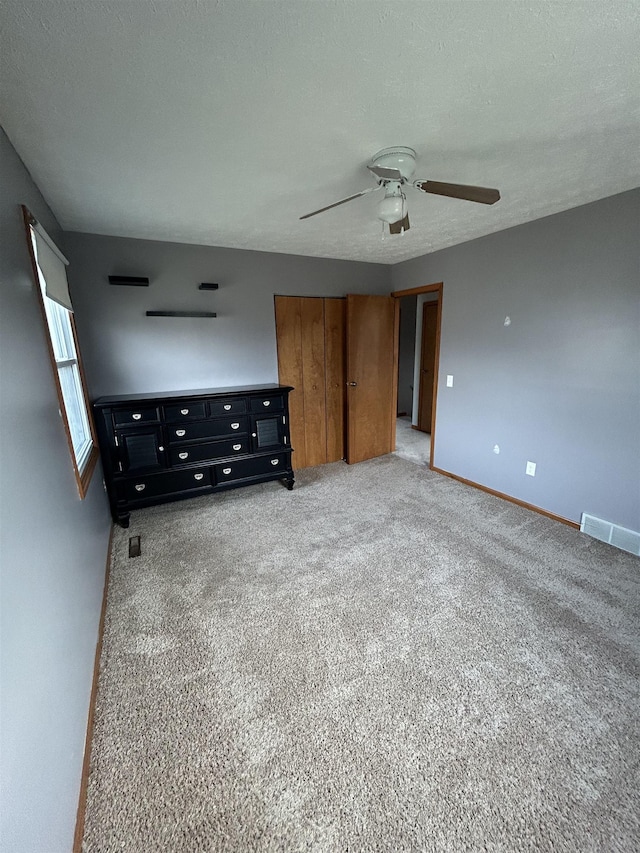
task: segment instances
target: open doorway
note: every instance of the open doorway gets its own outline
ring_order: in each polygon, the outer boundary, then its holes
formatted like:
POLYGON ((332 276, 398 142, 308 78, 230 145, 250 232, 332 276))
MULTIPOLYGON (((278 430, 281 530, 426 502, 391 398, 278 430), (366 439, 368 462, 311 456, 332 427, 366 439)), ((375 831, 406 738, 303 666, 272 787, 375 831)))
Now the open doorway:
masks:
POLYGON ((435 442, 435 424, 442 293, 442 283, 392 293, 400 305, 400 317, 398 347, 398 386, 396 440, 396 454, 411 461, 431 467, 435 442))

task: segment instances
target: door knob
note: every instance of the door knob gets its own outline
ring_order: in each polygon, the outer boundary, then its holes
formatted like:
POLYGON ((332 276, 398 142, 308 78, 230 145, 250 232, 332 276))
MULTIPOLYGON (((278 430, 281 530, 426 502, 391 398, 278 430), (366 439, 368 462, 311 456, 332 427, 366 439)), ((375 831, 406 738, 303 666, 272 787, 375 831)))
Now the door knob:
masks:
POLYGON ((347 386, 351 386, 353 387, 357 386, 357 382, 346 382, 347 386))

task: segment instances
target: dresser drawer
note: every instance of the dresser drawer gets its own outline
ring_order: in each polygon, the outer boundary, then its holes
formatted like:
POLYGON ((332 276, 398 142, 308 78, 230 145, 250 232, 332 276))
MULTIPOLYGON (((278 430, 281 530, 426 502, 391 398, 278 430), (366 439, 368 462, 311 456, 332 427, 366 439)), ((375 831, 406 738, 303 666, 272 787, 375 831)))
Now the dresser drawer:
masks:
POLYGON ((191 490, 200 489, 211 485, 210 469, 206 467, 199 470, 189 470, 144 476, 128 480, 119 484, 120 497, 130 502, 191 490))
POLYGON ((113 419, 116 427, 129 426, 139 423, 156 423, 160 420, 158 407, 148 407, 115 410, 113 413, 113 419))
POLYGON ((210 400, 209 405, 210 417, 224 416, 230 414, 239 414, 247 412, 246 400, 243 398, 228 398, 230 399, 210 400))
POLYGON ((248 459, 232 460, 226 463, 220 463, 214 466, 215 483, 219 484, 254 476, 275 473, 282 471, 284 477, 287 467, 287 454, 273 454, 267 456, 257 457, 248 459))
POLYGON ((240 416, 207 420, 203 421, 180 424, 171 424, 167 429, 170 443, 185 442, 204 438, 239 435, 248 432, 248 422, 246 417, 240 416))
POLYGON ((165 406, 164 409, 165 420, 168 422, 180 422, 186 420, 198 420, 206 417, 206 405, 204 401, 191 401, 178 405, 165 406))
POLYGON ((250 401, 250 406, 251 412, 257 413, 257 412, 280 411, 284 410, 284 397, 281 395, 266 395, 263 397, 252 397, 250 401))
POLYGON ((172 447, 170 457, 172 465, 180 465, 207 460, 211 460, 249 453, 249 444, 248 439, 245 435, 238 437, 237 441, 233 439, 223 441, 202 443, 172 447))

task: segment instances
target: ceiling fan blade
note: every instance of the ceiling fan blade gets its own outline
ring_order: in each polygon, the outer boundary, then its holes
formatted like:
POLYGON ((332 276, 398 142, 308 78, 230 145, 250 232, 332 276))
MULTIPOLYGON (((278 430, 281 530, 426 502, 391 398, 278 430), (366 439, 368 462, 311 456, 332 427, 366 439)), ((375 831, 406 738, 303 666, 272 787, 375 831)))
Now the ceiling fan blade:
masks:
POLYGON ((396 168, 380 166, 374 166, 368 165, 367 168, 380 179, 402 181, 402 174, 400 170, 396 168))
POLYGON ((413 185, 424 192, 486 204, 495 204, 500 198, 500 193, 497 189, 432 181, 416 180, 413 185))
POLYGON ((330 209, 351 201, 370 192, 376 191, 382 187, 377 185, 376 187, 371 187, 331 204, 300 217, 301 220, 309 218, 330 209))
POLYGON ((389 224, 389 230, 390 234, 400 234, 410 229, 408 213, 407 213, 402 220, 389 224))

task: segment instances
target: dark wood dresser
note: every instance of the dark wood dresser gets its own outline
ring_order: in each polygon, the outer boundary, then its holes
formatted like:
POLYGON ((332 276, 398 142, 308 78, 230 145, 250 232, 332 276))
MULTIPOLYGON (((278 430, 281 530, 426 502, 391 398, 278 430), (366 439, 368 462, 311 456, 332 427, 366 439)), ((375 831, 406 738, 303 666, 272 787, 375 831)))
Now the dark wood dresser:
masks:
POLYGON ((123 527, 128 527, 130 510, 264 481, 282 480, 290 490, 294 485, 289 428, 288 397, 291 387, 280 385, 249 386, 136 395, 100 397, 93 405, 107 490, 113 519, 123 527))

